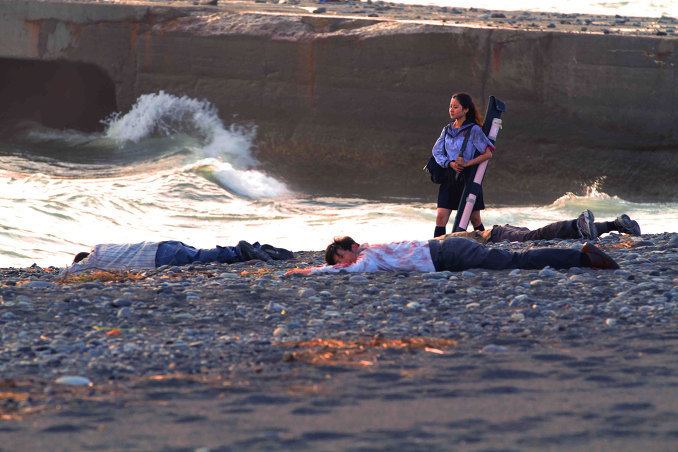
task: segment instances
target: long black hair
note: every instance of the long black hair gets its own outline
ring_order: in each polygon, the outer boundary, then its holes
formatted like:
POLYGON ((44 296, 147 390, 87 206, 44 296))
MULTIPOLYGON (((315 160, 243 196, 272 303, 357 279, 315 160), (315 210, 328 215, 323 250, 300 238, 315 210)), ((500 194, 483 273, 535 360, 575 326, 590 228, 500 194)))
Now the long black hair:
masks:
POLYGON ((474 124, 481 125, 482 120, 470 95, 465 93, 456 93, 452 95, 452 98, 456 99, 459 103, 464 109, 468 109, 466 116, 466 121, 470 121, 476 123, 474 124))

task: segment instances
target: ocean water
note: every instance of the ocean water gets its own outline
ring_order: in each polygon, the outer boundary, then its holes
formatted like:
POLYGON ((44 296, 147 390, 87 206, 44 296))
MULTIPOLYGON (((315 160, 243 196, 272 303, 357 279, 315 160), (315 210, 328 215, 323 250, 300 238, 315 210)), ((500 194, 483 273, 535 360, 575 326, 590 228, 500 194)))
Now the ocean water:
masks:
MULTIPOLYGON (((360 242, 377 242, 408 239, 426 239, 432 234, 435 215, 433 203, 314 197, 310 193, 294 192, 281 181, 270 176, 252 154, 252 142, 258 130, 222 124, 213 106, 205 101, 161 93, 143 95, 129 111, 110 117, 103 133, 87 133, 48 129, 34 123, 24 123, 0 133, 0 267, 39 265, 66 266, 76 252, 89 249, 95 243, 177 240, 199 247, 234 244, 241 240, 265 242, 295 250, 320 250, 336 235, 350 235, 360 242)), ((530 227, 539 227, 549 222, 573 218, 586 208, 592 209, 598 219, 611 219, 624 211, 638 220, 646 234, 678 230, 678 203, 632 203, 604 193, 604 183, 589 187, 581 193, 566 193, 546 205, 509 207, 489 206, 482 216, 486 225, 507 223, 530 227)))
POLYGON ((639 0, 603 1, 571 0, 567 1, 555 0, 523 0, 508 2, 501 0, 392 0, 393 3, 446 6, 451 7, 469 8, 473 7, 481 9, 493 10, 526 11, 562 13, 574 13, 598 15, 617 15, 643 17, 654 17, 658 18, 663 16, 678 17, 678 1, 672 0, 639 0))

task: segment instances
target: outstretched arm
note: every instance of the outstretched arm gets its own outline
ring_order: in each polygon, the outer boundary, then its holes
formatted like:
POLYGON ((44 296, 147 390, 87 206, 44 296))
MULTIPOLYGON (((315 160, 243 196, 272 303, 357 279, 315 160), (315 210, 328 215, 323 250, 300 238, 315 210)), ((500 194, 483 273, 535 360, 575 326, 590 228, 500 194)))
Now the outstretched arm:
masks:
POLYGON ((308 267, 310 268, 294 268, 289 270, 284 274, 287 276, 297 274, 306 276, 311 274, 312 268, 308 267))
POLYGON ((374 272, 379 270, 373 259, 369 258, 366 252, 361 252, 356 261, 351 264, 344 264, 326 265, 317 267, 301 268, 292 269, 285 273, 287 275, 296 274, 307 275, 319 273, 337 273, 341 271, 352 272, 374 272))

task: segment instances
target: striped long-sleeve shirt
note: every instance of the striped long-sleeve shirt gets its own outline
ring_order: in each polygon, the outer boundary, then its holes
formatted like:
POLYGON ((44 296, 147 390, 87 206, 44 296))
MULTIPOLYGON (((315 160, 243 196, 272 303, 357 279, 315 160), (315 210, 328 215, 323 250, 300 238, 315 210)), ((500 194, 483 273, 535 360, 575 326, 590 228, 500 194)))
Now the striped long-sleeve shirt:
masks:
POLYGON ((72 265, 65 270, 65 273, 75 273, 93 269, 112 270, 140 269, 155 268, 156 264, 156 254, 159 246, 159 242, 141 242, 132 244, 100 244, 95 246, 88 257, 81 261, 72 265))

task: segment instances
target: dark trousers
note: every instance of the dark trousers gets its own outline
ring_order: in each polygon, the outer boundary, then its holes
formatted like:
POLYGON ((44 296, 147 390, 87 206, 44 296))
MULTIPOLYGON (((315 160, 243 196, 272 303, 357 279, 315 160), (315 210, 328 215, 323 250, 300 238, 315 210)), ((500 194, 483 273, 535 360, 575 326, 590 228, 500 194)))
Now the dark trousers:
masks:
POLYGON ((472 268, 479 268, 496 270, 509 269, 539 269, 548 266, 555 268, 586 267, 590 266, 589 262, 583 253, 577 250, 557 248, 545 248, 516 252, 488 248, 470 239, 452 237, 442 240, 430 240, 429 244, 432 258, 436 271, 461 271, 472 268))
POLYGON ((522 242, 536 240, 567 239, 579 239, 579 234, 573 220, 568 220, 549 224, 541 228, 535 230, 531 230, 527 228, 509 225, 499 226, 494 226, 491 232, 490 242, 496 243, 504 241, 517 242, 522 242))
POLYGON ((211 262, 228 263, 240 262, 243 261, 236 247, 229 246, 225 247, 218 246, 212 249, 197 249, 178 241, 165 241, 160 243, 156 255, 156 268, 165 265, 173 265, 178 266, 185 265, 196 262, 207 263, 211 262))

